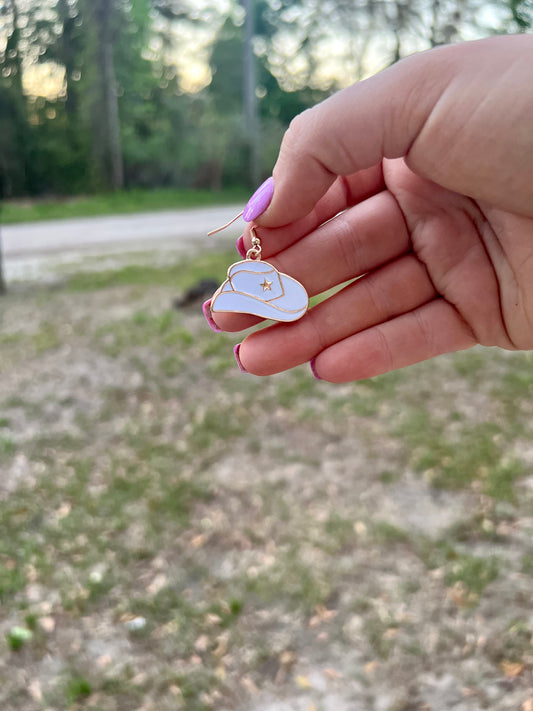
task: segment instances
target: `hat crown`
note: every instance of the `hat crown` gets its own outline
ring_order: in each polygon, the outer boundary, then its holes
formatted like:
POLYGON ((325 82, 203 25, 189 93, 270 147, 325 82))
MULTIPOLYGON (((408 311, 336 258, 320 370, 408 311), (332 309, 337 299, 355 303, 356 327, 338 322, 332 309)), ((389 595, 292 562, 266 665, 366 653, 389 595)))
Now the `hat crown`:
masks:
POLYGON ((228 277, 213 296, 211 303, 211 313, 245 313, 284 322, 296 321, 306 313, 308 306, 308 296, 303 285, 293 278, 276 270, 272 265, 258 260, 246 259, 233 264, 228 271, 228 277))
POLYGON ((284 295, 284 291, 279 273, 270 265, 266 263, 246 261, 240 263, 240 269, 239 264, 233 265, 228 274, 228 280, 231 287, 234 291, 254 297, 263 301, 271 301, 279 298, 284 295))
POLYGON ((273 266, 265 262, 258 260, 246 259, 232 264, 228 271, 228 277, 232 278, 233 274, 234 274, 243 270, 247 270, 257 272, 270 272, 274 270, 273 266))

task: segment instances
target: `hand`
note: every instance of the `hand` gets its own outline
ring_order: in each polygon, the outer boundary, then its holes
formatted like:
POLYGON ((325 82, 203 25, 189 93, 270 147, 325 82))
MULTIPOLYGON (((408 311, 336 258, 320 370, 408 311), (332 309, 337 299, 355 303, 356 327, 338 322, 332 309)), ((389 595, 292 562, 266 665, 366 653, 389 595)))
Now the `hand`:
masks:
MULTIPOLYGON (((299 322, 275 325, 247 336, 240 349, 240 358, 245 370, 258 375, 272 374, 313 359, 318 377, 337 383, 375 376, 441 354, 481 344, 511 349, 533 349, 533 36, 504 37, 442 48, 411 57, 368 80, 339 93, 296 118, 286 134, 274 172, 275 194, 269 209, 256 221, 263 246, 263 257, 279 269, 302 282, 311 296, 350 281, 345 287, 309 311, 299 322)), ((257 318, 217 313, 217 322, 223 330, 237 331, 257 323, 257 318)))

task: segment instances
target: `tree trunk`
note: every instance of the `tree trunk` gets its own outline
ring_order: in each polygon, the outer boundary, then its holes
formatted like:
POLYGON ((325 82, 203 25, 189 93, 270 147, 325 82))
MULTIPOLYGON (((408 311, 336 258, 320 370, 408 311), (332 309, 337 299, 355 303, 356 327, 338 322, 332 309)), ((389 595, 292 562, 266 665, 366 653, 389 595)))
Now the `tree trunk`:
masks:
POLYGON ((97 0, 96 14, 98 35, 97 42, 97 62, 100 75, 101 96, 103 111, 104 138, 106 153, 105 159, 107 176, 110 186, 114 189, 121 189, 123 185, 123 167, 120 134, 120 127, 113 53, 113 29, 112 25, 113 5, 114 0, 97 0))
POLYGON ((6 53, 8 60, 11 65, 12 74, 14 74, 13 81, 18 95, 23 96, 23 83, 22 60, 20 49, 19 13, 15 0, 6 0, 6 10, 11 14, 13 27, 11 35, 7 38, 6 53))
POLYGON ((260 132, 256 86, 255 58, 253 50, 254 23, 253 0, 241 0, 245 11, 244 41, 243 54, 243 102, 244 124, 249 147, 249 178, 252 186, 257 186, 261 181, 261 161, 260 132))
MULTIPOLYGON (((17 4, 16 0, 6 0, 4 11, 11 16, 12 26, 11 34, 7 36, 2 71, 7 70, 9 78, 8 83, 10 94, 11 111, 16 129, 14 136, 17 143, 18 163, 22 173, 22 183, 17 186, 16 191, 31 192, 33 187, 34 165, 32 158, 32 135, 28 121, 28 107, 23 85, 23 53, 24 39, 21 32, 27 18, 19 10, 21 3, 17 4)), ((1 197, 11 194, 8 176, 0 187, 2 191, 1 197)))
POLYGON ((76 27, 77 18, 72 13, 71 6, 68 0, 57 0, 56 9, 57 14, 62 27, 62 32, 58 42, 60 46, 60 56, 65 68, 66 96, 65 107, 70 121, 74 122, 75 120, 78 108, 78 93, 73 78, 76 68, 76 60, 80 49, 79 44, 78 31, 76 27))

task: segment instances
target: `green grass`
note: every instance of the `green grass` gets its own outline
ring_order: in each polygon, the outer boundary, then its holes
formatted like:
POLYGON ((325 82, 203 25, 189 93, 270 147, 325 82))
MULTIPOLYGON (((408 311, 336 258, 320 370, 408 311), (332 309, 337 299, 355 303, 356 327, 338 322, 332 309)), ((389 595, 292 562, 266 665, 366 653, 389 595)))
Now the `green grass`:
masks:
MULTIPOLYGON (((507 420, 515 423, 516 434, 520 434, 519 429, 521 422, 520 416, 524 409, 524 404, 531 401, 533 394, 533 353, 529 352, 519 353, 513 360, 512 367, 508 366, 502 355, 498 354, 499 359, 503 366, 504 371, 500 377, 493 382, 492 393, 504 406, 507 420)), ((522 436, 527 435, 527 430, 522 426, 522 436)), ((529 411, 526 409, 526 414, 530 420, 529 411)))
POLYGON ((483 376, 484 369, 487 360, 485 355, 479 352, 473 351, 455 353, 453 360, 453 366, 456 372, 463 377, 467 378, 470 382, 477 383, 483 376))
POLYGON ((92 291, 122 286, 138 286, 142 287, 159 286, 170 286, 176 288, 176 294, 192 286, 202 279, 211 278, 221 282, 225 279, 228 265, 235 260, 235 250, 222 252, 215 251, 205 252, 194 260, 181 260, 167 266, 128 265, 118 269, 80 273, 70 276, 67 280, 66 287, 73 291, 92 291))
POLYGON ((382 405, 390 403, 394 401, 398 384, 406 375, 401 372, 393 372, 363 381, 352 383, 352 396, 348 398, 344 395, 336 398, 333 392, 330 403, 331 411, 341 418, 347 415, 355 415, 361 417, 372 417, 377 415, 382 405))
POLYGON ((6 635, 7 644, 10 650, 16 652, 18 651, 33 638, 33 632, 27 628, 19 627, 13 627, 6 635))
POLYGON ((12 457, 16 450, 15 444, 11 438, 5 435, 0 434, 0 462, 8 460, 12 457))
POLYGON ((169 356, 176 355, 175 351, 182 355, 194 342, 194 336, 183 326, 181 316, 176 312, 168 310, 155 314, 151 314, 145 311, 136 312, 132 317, 103 326, 96 331, 96 341, 107 354, 113 357, 117 357, 126 350, 130 350, 136 347, 144 346, 156 350, 167 347, 172 351, 167 354, 169 356))
POLYGON ((90 682, 83 676, 79 674, 73 673, 71 677, 66 681, 64 690, 65 700, 69 707, 89 696, 92 692, 92 687, 90 682))
POLYGON ((354 528, 352 520, 344 517, 335 512, 330 512, 329 516, 325 522, 324 529, 326 536, 324 542, 328 543, 327 549, 334 553, 353 547, 355 538, 354 528))
MULTIPOLYGON (((47 652, 62 660, 54 691, 43 690, 43 702, 51 708, 174 708, 203 711, 247 699, 240 680, 247 677, 263 689, 276 671, 285 649, 314 662, 317 649, 332 667, 347 648, 343 630, 354 614, 361 617, 363 655, 379 660, 384 675, 417 662, 426 648, 408 621, 414 606, 441 604, 435 625, 442 638, 439 662, 448 663, 454 653, 445 628, 483 599, 494 604, 495 581, 511 586, 533 574, 533 560, 526 541, 497 531, 500 523, 518 523, 529 502, 513 496, 513 485, 523 468, 511 456, 531 435, 528 360, 517 355, 504 362, 491 351, 487 363, 464 357, 432 375, 429 365, 340 388, 314 382, 306 367, 267 379, 240 377, 231 354, 235 335, 212 334, 197 309, 173 310, 172 299, 201 277, 223 278, 234 253, 213 253, 161 267, 130 267, 70 277, 63 289, 28 291, 23 298, 36 309, 34 332, 0 336, 0 359, 9 360, 0 428, 0 466, 5 471, 20 463, 32 476, 15 491, 0 497, 0 605, 6 632, 18 625, 34 634, 31 639, 3 638, 7 666, 33 665, 47 652), (469 491, 473 509, 435 540, 391 524, 376 499, 390 483, 398 486, 414 470, 436 486, 469 491), (443 372, 466 388, 488 388, 486 422, 466 418, 453 394, 435 387, 443 372), (100 666, 85 654, 85 641, 127 643, 127 667, 100 666), (82 634, 82 649, 64 654, 58 643, 65 631, 82 634), (125 376, 118 381, 83 377, 94 364, 125 376), (56 394, 49 387, 50 360, 66 374, 56 394), (63 406, 73 428, 49 420, 63 406), (334 617, 315 623, 318 605, 334 611, 334 617), (54 602, 50 612, 31 596, 42 594, 54 602), (498 543, 498 557, 478 553, 493 542, 498 543), (45 631, 44 617, 54 617, 55 631, 45 631), (135 616, 145 618, 138 630, 127 626, 135 616), (364 521, 367 537, 353 526, 364 521), (504 546, 513 546, 513 555, 505 556, 504 546), (491 379, 491 366, 502 376, 491 379)), ((476 653, 513 660, 530 653, 527 620, 518 621, 476 653)), ((13 711, 23 690, 14 687, 6 709, 13 711)), ((19 297, 7 294, 6 308, 19 297)))
POLYGON ((493 640, 489 653, 494 663, 499 664, 503 661, 514 663, 519 663, 524 662, 528 664, 527 660, 533 652, 533 625, 531 619, 518 618, 513 620, 497 639, 493 640))
POLYGON ((496 556, 482 557, 458 550, 455 541, 451 535, 438 541, 433 541, 425 538, 413 539, 413 548, 429 570, 440 568, 444 571, 444 582, 449 588, 459 582, 465 591, 465 599, 469 606, 476 605, 486 587, 500 575, 501 563, 496 556))
POLYGON ((309 616, 318 605, 324 604, 331 593, 331 582, 324 571, 317 570, 314 566, 304 563, 301 559, 299 544, 295 543, 278 555, 274 564, 266 571, 262 571, 256 576, 248 579, 246 589, 252 600, 258 600, 263 603, 282 602, 291 609, 300 611, 309 616))
POLYGON ((44 322, 37 333, 33 335, 33 346, 37 355, 56 348, 61 345, 61 340, 58 333, 58 329, 55 324, 48 322, 44 322))
POLYGON ((393 621, 383 620, 376 616, 368 616, 365 621, 363 630, 368 641, 377 657, 380 659, 385 660, 389 657, 394 647, 394 639, 387 637, 387 631, 396 627, 393 621))
POLYGON ((310 377, 308 370, 298 369, 292 373, 290 378, 280 379, 276 389, 276 400, 279 405, 289 409, 294 407, 296 403, 303 407, 303 400, 308 397, 317 397, 318 393, 317 381, 310 377))
POLYGON ((446 572, 445 579, 446 584, 450 586, 458 582, 462 583, 468 591, 480 596, 487 585, 494 581, 499 576, 500 564, 497 558, 493 556, 486 558, 471 555, 464 553, 459 553, 446 572))
POLYGON ((44 321, 39 324, 39 328, 34 332, 27 333, 19 331, 12 333, 0 334, 0 371, 3 370, 25 358, 38 356, 48 351, 58 348, 62 343, 59 326, 48 321, 44 321))
POLYGON ((212 206, 221 204, 244 203, 249 198, 249 194, 245 189, 237 188, 218 192, 176 189, 132 190, 106 194, 47 200, 21 200, 4 203, 0 209, 0 220, 6 224, 40 220, 59 219, 112 214, 124 214, 158 210, 212 206))
POLYGON ((523 473, 523 465, 517 460, 504 455, 506 439, 501 426, 493 422, 471 423, 464 423, 453 440, 447 436, 442 425, 430 416, 423 408, 419 407, 408 415, 398 428, 397 433, 408 447, 410 462, 416 471, 424 472, 430 483, 439 488, 453 489, 468 488, 478 481, 481 485, 484 493, 497 499, 510 501, 514 500, 514 483, 523 473))
POLYGON ((391 545, 405 543, 409 543, 409 538, 406 532, 399 528, 385 521, 379 521, 379 520, 372 523, 371 530, 374 538, 382 544, 391 545))
POLYGON ((204 669, 200 669, 186 675, 180 673, 171 679, 181 692, 181 696, 185 702, 187 711, 211 711, 212 706, 202 701, 202 695, 210 690, 217 685, 217 680, 211 671, 204 669))
POLYGON ((379 472, 379 480, 385 485, 389 485, 394 483, 398 481, 401 477, 401 471, 392 471, 387 469, 379 472))
POLYGON ((533 577, 533 552, 529 553, 525 553, 522 558, 522 572, 527 575, 533 577))

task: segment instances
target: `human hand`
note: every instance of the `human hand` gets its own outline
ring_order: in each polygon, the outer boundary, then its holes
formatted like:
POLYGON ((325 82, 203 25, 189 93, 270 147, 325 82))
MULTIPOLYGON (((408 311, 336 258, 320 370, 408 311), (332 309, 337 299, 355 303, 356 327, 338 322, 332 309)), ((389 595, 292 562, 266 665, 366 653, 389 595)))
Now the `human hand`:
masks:
MULTIPOLYGON (((259 375, 273 374, 311 360, 316 374, 323 379, 339 383, 373 376, 441 354, 467 348, 479 343, 511 349, 533 349, 533 36, 497 38, 436 49, 407 59, 371 79, 355 85, 297 117, 286 134, 274 172, 275 191, 271 205, 256 222, 267 262, 302 282, 311 296, 352 281, 310 311, 294 324, 277 324, 248 335, 240 349, 239 358, 246 371, 259 375)), ((222 330, 237 331, 257 323, 258 319, 244 315, 215 314, 222 330)), ((245 236, 245 248, 250 246, 249 231, 245 236)))

